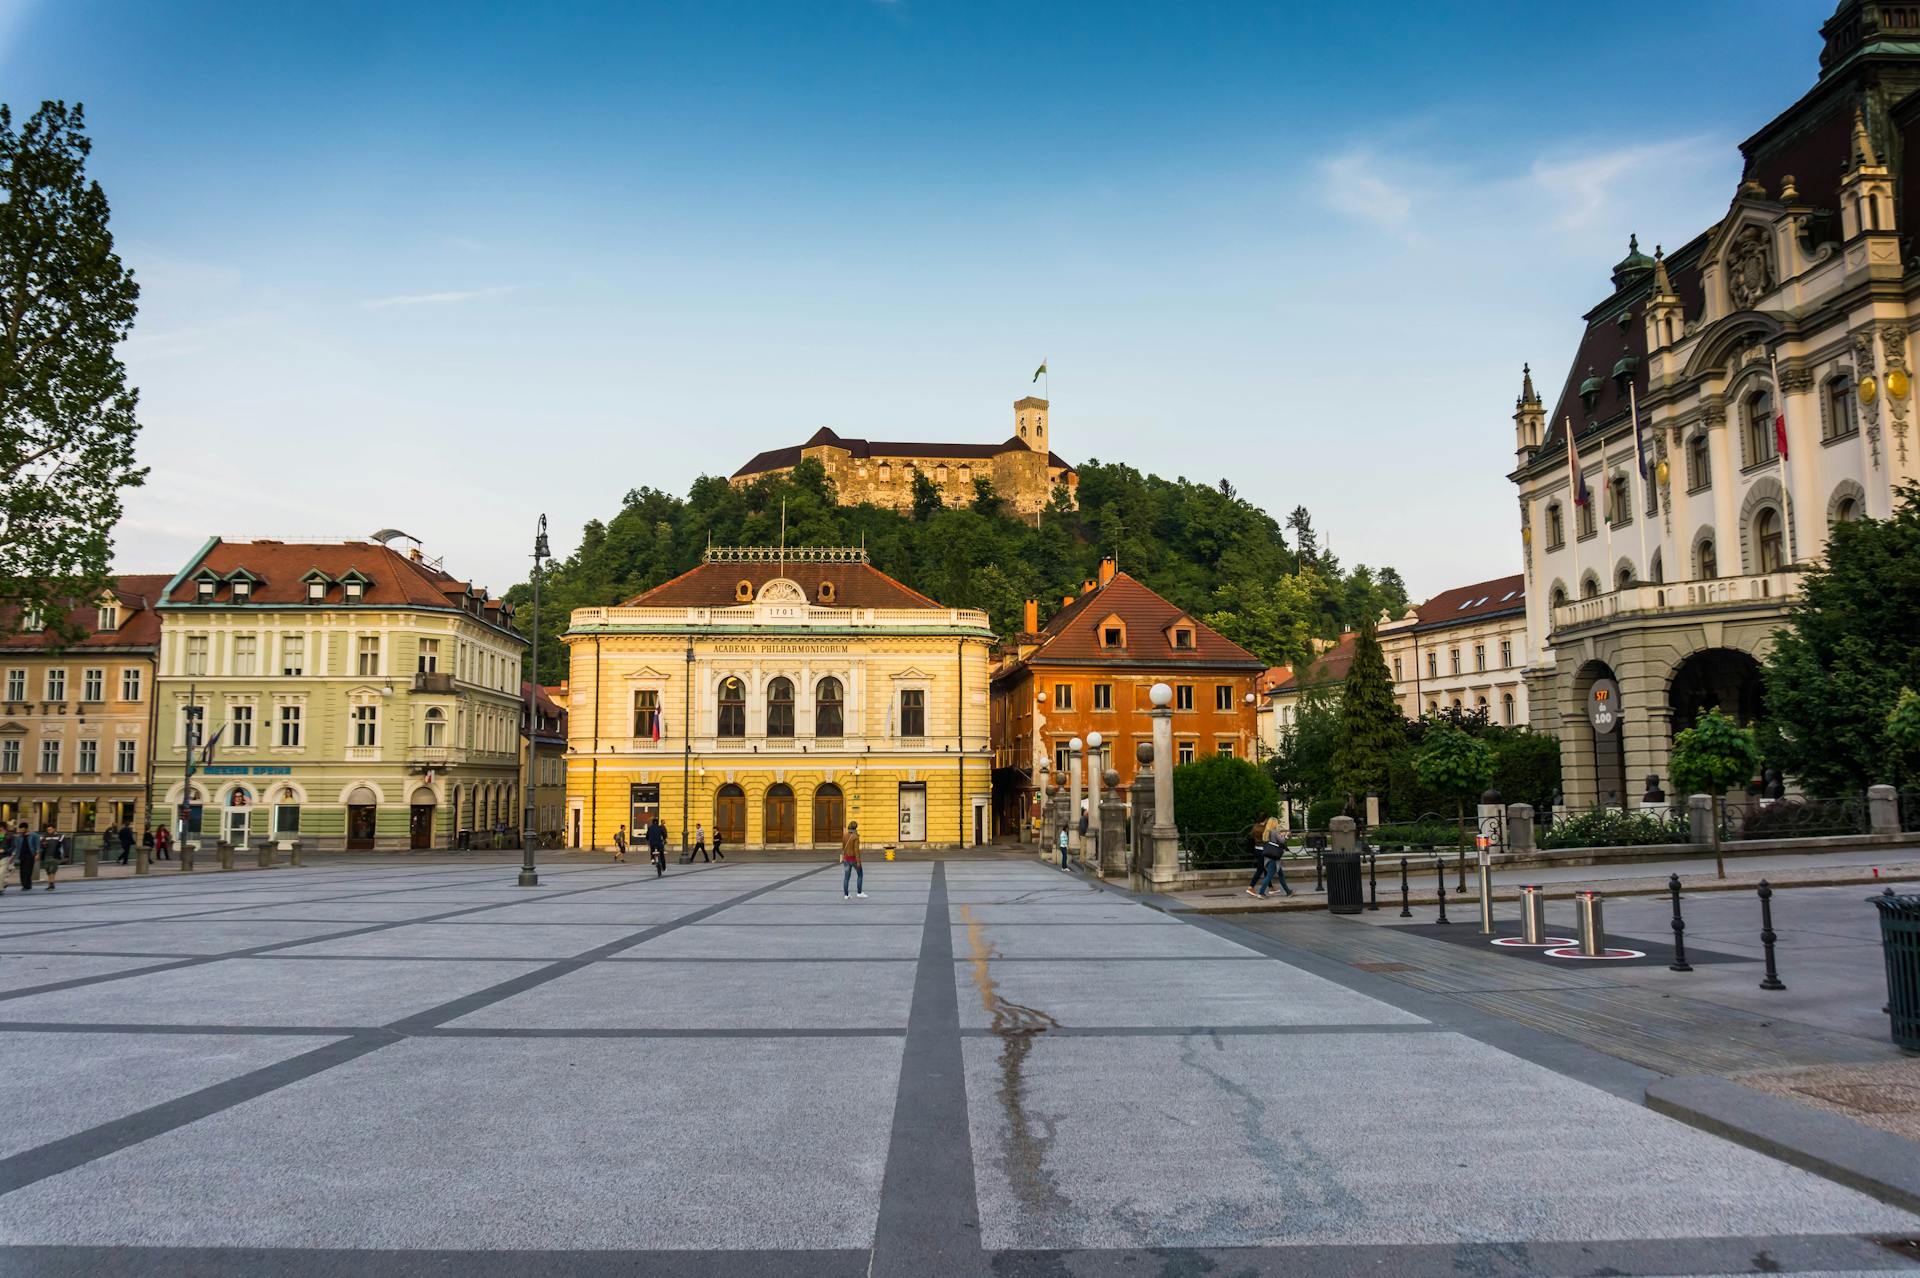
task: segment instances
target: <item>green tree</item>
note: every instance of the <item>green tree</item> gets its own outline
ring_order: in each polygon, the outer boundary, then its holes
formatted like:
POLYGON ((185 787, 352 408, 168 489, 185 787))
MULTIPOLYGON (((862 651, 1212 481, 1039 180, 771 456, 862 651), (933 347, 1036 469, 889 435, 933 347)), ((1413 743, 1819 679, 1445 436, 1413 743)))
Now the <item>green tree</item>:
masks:
POLYGON ((976 513, 990 518, 1000 516, 1004 510, 1004 502, 999 496, 991 479, 984 477, 978 477, 973 480, 974 496, 971 502, 971 509, 976 513))
POLYGON ((1385 793, 1391 755, 1404 736, 1404 719, 1400 712, 1373 621, 1363 617, 1355 641, 1353 658, 1343 685, 1340 702, 1341 728, 1332 764, 1337 790, 1360 797, 1370 790, 1385 793))
POLYGON ((1887 721, 1887 736, 1897 768, 1897 783, 1904 785, 1920 774, 1920 695, 1911 688, 1902 688, 1887 721))
POLYGON ((90 147, 81 106, 51 100, 17 129, 9 108, 0 104, 0 594, 19 606, 4 624, 15 627, 30 612, 59 632, 73 603, 95 599, 107 584, 112 554, 111 532, 122 513, 122 490, 141 484, 147 471, 135 465, 137 394, 114 350, 133 328, 139 288, 115 251, 106 195, 85 173, 90 147))
POLYGON ((1266 768, 1280 795, 1303 812, 1314 800, 1330 797, 1334 785, 1333 758, 1339 736, 1341 721, 1338 694, 1316 689, 1305 694, 1296 706, 1294 721, 1279 734, 1276 751, 1267 757, 1266 768))
POLYGON ((1464 804, 1466 797, 1484 792, 1493 780, 1496 769, 1496 752, 1488 741, 1448 724, 1440 723, 1429 728, 1413 759, 1414 769, 1421 783, 1429 788, 1452 796, 1456 802, 1456 813, 1464 829, 1464 804))
POLYGON ((1174 767, 1173 776, 1175 823, 1183 834, 1236 832, 1275 814, 1278 805, 1274 783, 1266 773, 1242 758, 1214 755, 1174 767))
POLYGON ((1750 779, 1760 764, 1760 753, 1752 730, 1741 726, 1714 707, 1701 715, 1693 727, 1675 735, 1669 769, 1677 794, 1709 793, 1713 801, 1712 841, 1716 858, 1717 876, 1725 878, 1724 858, 1721 849, 1722 811, 1725 791, 1750 779))
POLYGON ((1823 563, 1805 575, 1802 596, 1789 608, 1787 628, 1778 633, 1762 672, 1766 711, 1763 728, 1769 756, 1818 794, 1857 793, 1872 785, 1892 780, 1899 765, 1888 727, 1901 689, 1920 688, 1920 591, 1920 486, 1902 487, 1891 519, 1838 523, 1832 528, 1823 563))
POLYGON ((913 518, 917 521, 925 522, 944 509, 944 502, 939 489, 924 472, 916 468, 913 472, 911 506, 913 518))

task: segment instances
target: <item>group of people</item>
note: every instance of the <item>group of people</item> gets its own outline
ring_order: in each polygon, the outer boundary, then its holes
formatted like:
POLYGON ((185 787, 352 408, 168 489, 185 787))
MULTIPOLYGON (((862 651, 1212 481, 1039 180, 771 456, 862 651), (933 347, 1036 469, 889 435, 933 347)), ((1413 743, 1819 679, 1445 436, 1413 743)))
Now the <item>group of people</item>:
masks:
POLYGON ((1248 836, 1255 858, 1255 868, 1246 890, 1249 895, 1264 899, 1277 879, 1278 885, 1287 897, 1295 894, 1287 882, 1282 862, 1287 849, 1285 830, 1278 818, 1270 816, 1263 825, 1257 824, 1249 830, 1248 836))
MULTIPOLYGON (((21 822, 0 836, 0 893, 4 893, 7 880, 17 871, 22 891, 31 891, 36 870, 44 877, 46 890, 55 890, 59 867, 70 858, 68 836, 61 835, 51 822, 36 832, 25 822, 21 822)), ((136 839, 154 860, 171 860, 172 834, 166 826, 148 827, 137 836, 131 821, 109 827, 102 834, 102 853, 108 853, 117 845, 119 849, 117 864, 129 864, 136 839)))
MULTIPOLYGON (((642 829, 637 829, 631 842, 644 845, 656 870, 656 878, 664 874, 668 831, 656 814, 642 829)), ((693 847, 684 859, 691 861, 696 859, 706 862, 725 861, 721 838, 716 831, 710 856, 703 824, 695 826, 693 847)), ((616 829, 613 839, 615 846, 614 862, 624 864, 630 841, 626 827, 622 825, 616 829)))

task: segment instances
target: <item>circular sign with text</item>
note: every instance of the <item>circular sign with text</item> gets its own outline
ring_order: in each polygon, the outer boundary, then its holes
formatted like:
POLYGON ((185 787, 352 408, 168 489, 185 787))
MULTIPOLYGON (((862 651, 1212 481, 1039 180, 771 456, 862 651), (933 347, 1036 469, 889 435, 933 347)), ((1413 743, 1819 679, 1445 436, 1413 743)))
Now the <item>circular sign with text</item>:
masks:
POLYGON ((1598 733, 1609 733, 1616 729, 1620 721, 1619 690, 1617 683, 1610 679, 1595 680, 1588 694, 1588 709, 1591 726, 1598 733))

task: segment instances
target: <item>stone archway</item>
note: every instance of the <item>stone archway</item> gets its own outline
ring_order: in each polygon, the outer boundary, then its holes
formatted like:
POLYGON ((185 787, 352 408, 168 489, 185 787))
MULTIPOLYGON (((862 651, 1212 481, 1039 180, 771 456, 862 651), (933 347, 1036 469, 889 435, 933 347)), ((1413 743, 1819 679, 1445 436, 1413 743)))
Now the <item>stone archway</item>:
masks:
POLYGON ((1563 754, 1570 773, 1592 777, 1592 795, 1597 803, 1613 807, 1624 806, 1628 798, 1625 747, 1627 728, 1626 718, 1632 708, 1623 706, 1617 709, 1611 730, 1604 732, 1596 730, 1587 709, 1595 684, 1604 679, 1619 683, 1612 667, 1607 662, 1596 659, 1585 662, 1575 672, 1572 685, 1574 705, 1578 718, 1570 723, 1563 744, 1563 754), (1570 751, 1575 757, 1565 758, 1570 751))
POLYGON ((1717 707, 1743 725, 1754 723, 1763 711, 1759 663, 1751 654, 1737 649, 1705 648, 1688 655, 1676 665, 1668 680, 1668 699, 1672 714, 1671 733, 1676 734, 1693 726, 1706 709, 1717 707))

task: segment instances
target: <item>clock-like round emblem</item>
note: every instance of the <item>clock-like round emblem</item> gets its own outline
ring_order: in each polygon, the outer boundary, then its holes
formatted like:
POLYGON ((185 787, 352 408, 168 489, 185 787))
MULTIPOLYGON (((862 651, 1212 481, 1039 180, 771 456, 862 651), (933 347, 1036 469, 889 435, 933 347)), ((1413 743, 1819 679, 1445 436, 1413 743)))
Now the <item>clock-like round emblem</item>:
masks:
POLYGON ((1878 387, 1875 378, 1868 375, 1859 382, 1857 393, 1862 404, 1872 404, 1877 396, 1878 387))
POLYGON ((1910 389, 1910 379, 1905 370, 1896 368, 1889 371, 1886 377, 1886 389, 1889 396, 1896 400, 1904 400, 1907 396, 1910 389))

